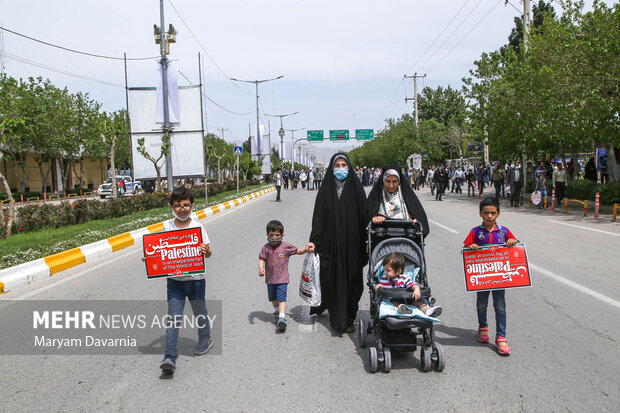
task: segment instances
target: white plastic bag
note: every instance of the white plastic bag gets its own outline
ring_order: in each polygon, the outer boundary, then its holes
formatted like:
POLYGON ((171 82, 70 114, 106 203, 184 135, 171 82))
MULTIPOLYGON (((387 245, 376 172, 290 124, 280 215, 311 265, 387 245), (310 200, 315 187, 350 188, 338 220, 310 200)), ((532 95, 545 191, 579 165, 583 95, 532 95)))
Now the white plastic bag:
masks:
POLYGON ((319 255, 311 252, 307 254, 304 260, 300 282, 299 291, 300 297, 309 305, 315 307, 321 304, 320 271, 320 260, 319 255))

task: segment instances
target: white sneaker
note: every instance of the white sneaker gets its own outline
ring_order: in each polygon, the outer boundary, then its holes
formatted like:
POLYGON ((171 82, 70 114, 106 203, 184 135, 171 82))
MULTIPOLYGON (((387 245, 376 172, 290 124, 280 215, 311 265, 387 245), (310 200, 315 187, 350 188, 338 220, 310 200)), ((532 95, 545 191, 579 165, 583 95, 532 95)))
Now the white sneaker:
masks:
POLYGON ((436 306, 434 307, 429 307, 426 312, 425 314, 430 317, 434 317, 435 318, 441 315, 442 311, 442 307, 440 306, 436 306))

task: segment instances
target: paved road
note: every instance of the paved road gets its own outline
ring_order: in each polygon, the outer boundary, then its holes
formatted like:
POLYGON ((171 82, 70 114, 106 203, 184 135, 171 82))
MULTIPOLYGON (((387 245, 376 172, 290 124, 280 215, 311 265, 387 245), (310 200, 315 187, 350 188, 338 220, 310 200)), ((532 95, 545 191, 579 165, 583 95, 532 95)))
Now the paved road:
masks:
MULTIPOLYGON (((368 373, 368 350, 357 347, 354 334, 337 335, 330 331, 327 316, 311 317, 296 292, 303 257, 291 257, 292 282, 289 288, 289 328, 285 334, 274 334, 264 283, 257 277, 257 254, 266 239, 264 227, 268 219, 279 218, 285 225, 285 240, 300 246, 307 242, 315 191, 283 191, 283 203, 275 203, 275 192, 243 207, 204 221, 215 251, 208 262, 207 299, 223 300, 222 335, 218 337, 223 353, 196 358, 182 355, 172 380, 159 375, 160 355, 118 356, 0 356, 2 399, 0 411, 292 411, 486 411, 616 411, 620 401, 620 349, 620 296, 619 265, 620 225, 524 209, 503 209, 499 220, 526 243, 533 270, 533 288, 508 291, 508 337, 513 353, 510 357, 499 357, 492 346, 476 343, 475 295, 465 293, 459 251, 469 229, 479 223, 476 200, 461 196, 446 196, 444 202, 435 202, 425 188, 419 194, 431 220, 431 235, 427 240, 427 261, 432 292, 445 309, 436 334, 446 353, 446 371, 421 373, 418 354, 394 354, 392 373, 368 373)), ((134 247, 6 294, 1 299, 165 300, 165 280, 145 280, 140 248, 134 247)), ((368 296, 365 292, 360 303, 360 315, 367 316, 368 296)))

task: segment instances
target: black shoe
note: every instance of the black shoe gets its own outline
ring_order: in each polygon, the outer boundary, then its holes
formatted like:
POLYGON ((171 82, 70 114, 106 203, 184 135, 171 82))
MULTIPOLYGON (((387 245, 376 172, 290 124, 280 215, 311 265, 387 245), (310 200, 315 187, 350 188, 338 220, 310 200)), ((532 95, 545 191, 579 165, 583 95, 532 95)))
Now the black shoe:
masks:
POLYGON ((281 317, 278 319, 277 326, 278 331, 282 333, 286 331, 287 323, 284 317, 281 317))

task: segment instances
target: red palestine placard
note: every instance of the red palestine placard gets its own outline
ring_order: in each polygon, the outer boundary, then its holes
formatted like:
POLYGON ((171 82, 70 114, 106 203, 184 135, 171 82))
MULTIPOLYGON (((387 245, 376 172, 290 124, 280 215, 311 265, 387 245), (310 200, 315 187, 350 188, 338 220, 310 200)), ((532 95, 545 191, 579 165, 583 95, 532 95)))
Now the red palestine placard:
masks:
POLYGON ((147 278, 173 277, 183 275, 190 275, 196 273, 201 273, 205 271, 205 265, 204 256, 200 248, 202 241, 201 228, 189 228, 189 229, 170 231, 144 235, 143 240, 143 250, 146 261, 147 278))
POLYGON ((483 246, 476 250, 466 248, 462 251, 463 257, 463 264, 466 287, 467 292, 476 291, 489 290, 531 286, 531 282, 526 250, 524 244, 519 244, 509 247, 496 245, 490 246, 483 246))

